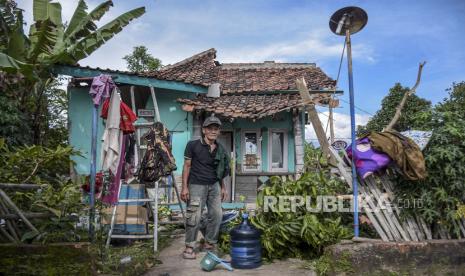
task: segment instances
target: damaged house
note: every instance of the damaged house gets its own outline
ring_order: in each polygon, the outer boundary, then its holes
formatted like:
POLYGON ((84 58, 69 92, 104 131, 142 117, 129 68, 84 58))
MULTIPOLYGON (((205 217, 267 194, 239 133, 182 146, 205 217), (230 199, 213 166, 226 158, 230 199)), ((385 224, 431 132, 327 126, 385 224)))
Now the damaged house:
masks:
MULTIPOLYGON (((116 77, 115 81, 120 89, 122 100, 137 114, 136 131, 140 151, 136 155, 136 166, 143 155, 143 142, 140 138, 156 117, 165 125, 172 135, 172 150, 178 169, 175 174, 179 186, 182 170, 184 149, 189 140, 200 138, 202 121, 213 113, 222 120, 223 125, 219 141, 231 153, 232 171, 227 181, 230 202, 237 201, 245 196, 245 202, 255 202, 258 187, 275 175, 293 178, 303 170, 304 149, 305 111, 301 104, 301 98, 295 84, 296 79, 304 77, 316 104, 327 105, 333 93, 342 93, 335 90, 335 82, 313 63, 279 63, 272 61, 266 61, 262 63, 221 63, 216 60, 216 49, 209 49, 172 65, 168 65, 157 71, 139 74, 106 69, 71 66, 56 66, 57 73, 73 76, 69 89, 69 104, 70 144, 82 152, 82 156, 73 156, 75 163, 74 171, 78 174, 89 174, 91 117, 92 104, 88 94, 89 88, 88 84, 81 82, 79 78, 96 76, 100 74, 109 74, 116 77)), ((103 130, 103 123, 100 118, 98 133, 100 138, 103 130)), ((97 153, 101 152, 98 143, 97 153)))

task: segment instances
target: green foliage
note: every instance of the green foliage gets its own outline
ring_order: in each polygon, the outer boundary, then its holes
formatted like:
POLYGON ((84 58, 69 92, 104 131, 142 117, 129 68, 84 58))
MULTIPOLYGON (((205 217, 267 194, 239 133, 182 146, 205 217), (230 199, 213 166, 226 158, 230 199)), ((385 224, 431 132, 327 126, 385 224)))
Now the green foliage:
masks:
POLYGON ((230 246, 231 246, 230 242, 230 238, 229 231, 238 225, 242 222, 242 214, 243 210, 240 210, 237 218, 229 222, 228 227, 228 231, 224 231, 220 232, 217 245, 220 252, 225 254, 229 254, 230 252, 230 246))
POLYGON ((350 255, 347 251, 341 254, 340 258, 335 259, 328 254, 322 254, 319 258, 309 261, 304 267, 304 268, 313 270, 320 276, 338 274, 354 273, 354 269, 349 259, 350 255))
POLYGON ((59 146, 55 149, 51 149, 40 146, 7 147, 4 139, 0 139, 0 181, 4 183, 30 183, 41 184, 46 183, 54 185, 58 185, 63 182, 59 175, 67 175, 71 164, 70 155, 79 154, 69 146, 65 147, 59 146))
POLYGON ((87 57, 124 28, 129 22, 145 13, 145 7, 138 8, 124 13, 98 29, 96 24, 109 9, 113 5, 112 1, 105 1, 88 14, 85 1, 80 0, 69 24, 64 23, 61 15, 62 11, 60 3, 47 0, 33 0, 33 21, 30 25, 30 30, 27 36, 24 31, 23 11, 17 8, 14 1, 2 0, 0 4, 0 31, 2 35, 0 42, 0 85, 5 93, 2 97, 2 104, 12 111, 10 120, 1 120, 2 134, 6 137, 16 134, 13 130, 18 125, 18 121, 22 122, 25 135, 9 140, 8 144, 15 145, 33 144, 51 146, 61 145, 65 144, 66 125, 62 123, 57 128, 55 123, 60 120, 54 112, 55 94, 64 99, 64 92, 57 93, 57 76, 52 74, 54 64, 75 64, 80 60, 87 57), (3 80, 17 78, 19 82, 14 83, 3 80))
MULTIPOLYGON (((39 65, 32 77, 40 77, 42 72, 55 63, 75 64, 80 60, 88 56, 125 27, 134 19, 139 17, 145 13, 144 7, 134 9, 117 17, 98 29, 96 24, 109 9, 113 5, 112 1, 105 1, 88 14, 85 1, 80 0, 68 26, 62 20, 62 9, 60 3, 47 0, 33 0, 33 22, 30 29, 29 36, 25 35, 22 29, 23 23, 22 11, 16 8, 13 1, 2 1, 0 5, 0 17, 4 22, 8 20, 9 24, 3 24, 3 33, 9 37, 2 40, 2 53, 9 57, 11 62, 21 62, 31 65, 39 65), (15 47, 12 47, 13 42, 15 47)), ((0 67, 14 68, 14 65, 8 66, 2 63, 0 67)), ((22 73, 21 68, 17 68, 22 73)))
POLYGON ((132 54, 124 56, 123 59, 126 61, 128 70, 132 72, 141 72, 154 71, 158 69, 162 66, 162 62, 158 59, 153 57, 152 55, 148 53, 148 49, 144 46, 135 46, 132 54))
POLYGON ((328 162, 327 158, 325 158, 321 148, 316 148, 310 143, 305 143, 304 150, 304 170, 307 172, 318 172, 328 168, 328 162))
MULTIPOLYGON (((383 98, 380 110, 370 119, 365 127, 359 127, 358 133, 373 131, 380 131, 389 124, 396 111, 396 108, 401 101, 405 93, 409 91, 409 87, 403 87, 400 83, 396 83, 394 87, 389 90, 389 94, 383 98)), ((421 123, 423 119, 418 117, 418 113, 427 112, 431 110, 431 102, 421 98, 414 94, 409 96, 403 109, 400 118, 393 128, 398 131, 402 131, 410 129, 415 129, 420 130, 425 129, 425 125, 421 123)))
MULTIPOLYGON (((307 211, 305 205, 297 207, 295 212, 283 212, 275 211, 263 212, 265 211, 258 212, 256 216, 251 218, 253 224, 262 231, 262 242, 264 257, 271 260, 292 257, 308 258, 320 255, 324 247, 337 242, 342 239, 349 238, 351 231, 341 223, 343 217, 338 213, 326 213, 322 211, 311 213, 307 211)), ((264 208, 264 196, 290 196, 297 195, 305 197, 309 195, 312 199, 312 207, 316 207, 316 197, 323 195, 333 195, 344 194, 346 191, 345 184, 337 179, 331 177, 325 171, 318 172, 307 172, 301 178, 296 181, 288 181, 284 182, 278 177, 271 177, 271 185, 265 187, 259 194, 257 198, 257 207, 264 208)))
POLYGON ((81 237, 75 227, 77 216, 84 210, 84 206, 81 201, 81 193, 77 184, 71 182, 67 176, 71 163, 70 154, 79 154, 70 147, 65 147, 59 146, 54 149, 45 148, 40 146, 8 147, 5 143, 4 139, 0 139, 0 182, 5 183, 27 183, 44 184, 40 189, 31 191, 18 191, 14 192, 8 191, 9 195, 18 207, 23 211, 38 212, 49 212, 54 215, 52 218, 43 220, 36 224, 41 235, 37 236, 31 232, 24 232, 22 237, 23 241, 35 239, 44 242, 51 242, 78 241, 81 237))
POLYGON ((401 199, 413 201, 415 199, 423 204, 415 209, 406 209, 422 216, 426 221, 434 226, 443 225, 451 234, 456 235, 460 230, 457 224, 453 223, 455 219, 460 216, 460 207, 465 203, 465 114, 463 111, 465 104, 465 82, 454 84, 449 90, 449 97, 444 99, 444 101, 436 106, 431 114, 432 120, 429 125, 433 128, 433 134, 429 143, 424 152, 425 160, 428 176, 424 181, 418 182, 412 182, 400 180, 396 192, 401 199))

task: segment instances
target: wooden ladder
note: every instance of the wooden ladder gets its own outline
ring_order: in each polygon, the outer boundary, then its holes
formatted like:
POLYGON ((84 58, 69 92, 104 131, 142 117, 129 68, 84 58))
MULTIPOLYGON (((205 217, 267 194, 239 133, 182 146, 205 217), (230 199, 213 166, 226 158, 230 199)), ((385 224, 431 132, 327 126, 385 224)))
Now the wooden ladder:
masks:
MULTIPOLYGON (((120 199, 121 183, 118 192, 118 204, 114 206, 111 220, 111 224, 106 243, 106 247, 108 250, 111 239, 149 239, 153 238, 154 242, 154 252, 158 252, 158 234, 159 224, 169 224, 167 223, 159 223, 158 218, 158 206, 165 205, 174 205, 179 204, 183 219, 185 222, 185 215, 177 186, 175 177, 173 173, 171 173, 171 185, 164 184, 160 185, 158 180, 154 182, 155 190, 155 194, 154 198, 132 199, 120 199), (153 203, 153 218, 154 230, 153 234, 136 235, 117 235, 113 234, 114 228, 117 205, 120 203, 139 203, 137 202, 153 203), (176 203, 159 203, 159 188, 170 188, 174 187, 178 202, 176 203)), ((135 125, 136 129, 136 138, 137 140, 135 152, 136 160, 136 166, 139 165, 138 155, 142 147, 140 142, 141 136, 140 127, 144 127, 152 125, 154 123, 140 123, 135 125)), ((158 122, 161 121, 154 88, 150 86, 151 95, 154 107, 154 122, 158 122)), ((134 86, 131 86, 130 90, 131 96, 131 102, 133 111, 136 113, 134 90, 134 86)), ((167 184, 167 181, 163 182, 167 184)))

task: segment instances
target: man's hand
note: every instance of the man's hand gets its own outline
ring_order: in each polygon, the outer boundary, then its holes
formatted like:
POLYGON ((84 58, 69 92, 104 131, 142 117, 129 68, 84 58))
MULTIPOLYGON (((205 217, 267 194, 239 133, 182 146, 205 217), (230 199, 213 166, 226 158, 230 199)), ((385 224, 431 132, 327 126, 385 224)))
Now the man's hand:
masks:
POLYGON ((187 202, 189 199, 189 191, 188 187, 184 187, 183 185, 181 192, 181 199, 182 201, 187 202))
POLYGON ((221 190, 221 197, 222 201, 226 200, 228 196, 228 193, 225 187, 225 185, 222 185, 221 190))

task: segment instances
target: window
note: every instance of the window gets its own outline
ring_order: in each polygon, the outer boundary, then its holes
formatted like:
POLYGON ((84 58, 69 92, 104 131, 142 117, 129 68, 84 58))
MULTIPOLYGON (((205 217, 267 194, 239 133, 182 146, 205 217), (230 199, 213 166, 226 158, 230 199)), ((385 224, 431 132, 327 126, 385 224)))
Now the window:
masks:
POLYGON ((268 149, 269 157, 269 171, 273 172, 282 171, 287 171, 288 149, 288 142, 287 131, 285 130, 274 129, 270 129, 269 134, 269 145, 268 149))
POLYGON ((256 171, 260 171, 261 163, 260 157, 261 155, 261 139, 260 134, 258 130, 252 130, 250 131, 246 131, 242 132, 241 144, 242 146, 242 170, 245 172, 256 171))

